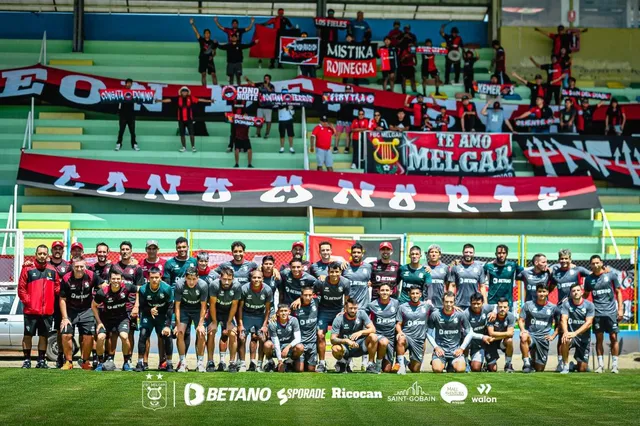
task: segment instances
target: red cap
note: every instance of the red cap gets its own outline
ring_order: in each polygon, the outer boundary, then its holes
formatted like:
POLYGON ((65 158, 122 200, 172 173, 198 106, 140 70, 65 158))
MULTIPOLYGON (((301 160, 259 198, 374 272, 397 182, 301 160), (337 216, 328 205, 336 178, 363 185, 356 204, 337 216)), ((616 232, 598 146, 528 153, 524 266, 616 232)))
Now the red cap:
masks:
POLYGON ((51 248, 54 248, 58 246, 63 247, 64 247, 64 243, 61 241, 55 241, 51 244, 51 248))
POLYGON ((304 248, 305 246, 304 242, 300 241, 299 241, 292 243, 292 249, 296 247, 300 247, 304 248))
POLYGON ((78 242, 73 242, 71 246, 71 250, 73 250, 77 248, 82 249, 80 250, 84 251, 84 247, 83 247, 82 243, 78 242))
POLYGON ((384 249, 382 248, 387 248, 391 250, 393 250, 392 244, 389 242, 382 242, 379 247, 380 250, 384 249))

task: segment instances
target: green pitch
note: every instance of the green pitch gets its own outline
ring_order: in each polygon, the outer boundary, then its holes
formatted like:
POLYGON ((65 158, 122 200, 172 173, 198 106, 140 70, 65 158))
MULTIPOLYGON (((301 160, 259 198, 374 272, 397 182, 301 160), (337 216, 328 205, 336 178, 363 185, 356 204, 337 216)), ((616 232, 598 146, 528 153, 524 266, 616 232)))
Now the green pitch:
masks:
MULTIPOLYGON (((146 373, 63 371, 46 371, 5 368, 0 370, 0 385, 3 395, 0 399, 0 425, 26 424, 87 425, 99 424, 138 425, 164 425, 205 423, 231 425, 297 424, 305 426, 319 424, 336 426, 345 424, 424 425, 473 425, 477 424, 508 425, 530 424, 541 425, 610 425, 637 424, 640 416, 640 371, 627 370, 618 375, 574 374, 564 376, 554 373, 518 374, 453 374, 435 375, 430 373, 402 376, 392 375, 338 374, 214 373, 165 374, 158 380, 156 371, 148 381, 146 373), (204 396, 208 395, 208 388, 262 388, 253 392, 267 401, 227 401, 247 396, 236 391, 221 391, 225 402, 207 400, 196 406, 186 406, 184 392, 187 383, 197 383, 205 389, 204 396), (441 396, 441 387, 452 380, 466 385, 467 396, 462 404, 445 402, 441 396), (311 399, 290 399, 280 406, 280 396, 297 388, 317 389, 311 399), (382 399, 334 398, 334 387, 352 391, 368 391, 363 396, 382 396, 382 399), (147 396, 155 397, 165 408, 154 410, 143 408, 143 395, 149 407, 147 396), (143 391, 143 381, 163 389, 155 392, 143 391), (321 400, 322 388, 325 398, 321 400)), ((214 398, 220 397, 221 389, 214 389, 214 398)), ((196 391, 192 390, 190 398, 195 398, 196 391)), ((459 395, 458 388, 451 391, 459 395)))

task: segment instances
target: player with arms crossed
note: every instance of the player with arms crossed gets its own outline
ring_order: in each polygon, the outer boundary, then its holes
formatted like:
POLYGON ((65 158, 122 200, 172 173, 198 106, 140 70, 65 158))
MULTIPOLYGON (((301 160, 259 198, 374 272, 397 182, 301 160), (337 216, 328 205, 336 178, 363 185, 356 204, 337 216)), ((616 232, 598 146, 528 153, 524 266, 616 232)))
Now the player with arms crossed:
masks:
MULTIPOLYGON (((375 333, 375 328, 373 323, 363 310, 358 310, 358 304, 352 299, 348 297, 346 304, 344 313, 336 317, 332 324, 331 349, 336 362, 335 368, 338 373, 349 373, 348 362, 351 358, 360 357, 365 353, 369 354, 370 359, 374 359, 377 349, 377 337, 375 333)), ((370 362, 366 370, 369 373, 379 374, 374 364, 370 362)))
MULTIPOLYGON (((230 360, 230 364, 234 364, 237 354, 237 329, 235 319, 238 308, 239 302, 242 296, 242 287, 240 283, 234 279, 234 271, 231 267, 225 266, 220 269, 220 278, 212 283, 209 287, 209 305, 210 323, 207 328, 209 352, 213 353, 215 349, 215 336, 220 323, 221 333, 219 345, 220 360, 217 371, 225 371, 226 367, 224 360, 224 354, 229 348, 230 360)), ((211 359, 207 365, 207 372, 215 371, 215 365, 211 359)), ((234 369, 238 368, 234 365, 234 369)))
MULTIPOLYGON (((242 286, 242 296, 239 303, 238 314, 238 339, 239 343, 238 352, 238 356, 242 359, 245 350, 246 340, 246 333, 251 333, 250 352, 250 364, 247 371, 261 371, 262 367, 263 348, 267 335, 271 301, 273 297, 271 289, 263 283, 263 273, 259 270, 255 270, 251 272, 251 282, 242 286), (256 350, 257 348, 259 361, 256 366, 256 350)), ((232 363, 229 367, 229 372, 238 372, 232 368, 232 363)))
POLYGON ((186 272, 185 277, 177 280, 174 290, 174 304, 176 323, 174 332, 177 336, 177 343, 180 362, 180 366, 177 372, 187 372, 186 358, 185 331, 191 328, 192 321, 196 328, 196 345, 197 367, 198 372, 207 372, 204 363, 205 329, 204 324, 207 310, 208 287, 206 282, 199 278, 197 268, 191 267, 186 272))
POLYGON ((162 275, 159 269, 154 267, 149 272, 149 283, 141 287, 139 292, 140 308, 140 335, 138 345, 138 363, 135 370, 139 372, 140 362, 143 359, 147 341, 150 337, 153 330, 155 330, 158 341, 163 340, 163 346, 166 358, 166 372, 173 372, 172 358, 173 350, 173 344, 171 336, 171 326, 174 307, 174 292, 172 286, 161 280, 162 275))
POLYGON ((485 359, 485 347, 492 342, 491 337, 487 335, 487 323, 496 317, 493 306, 483 303, 484 299, 483 293, 475 292, 470 299, 470 307, 464 313, 473 332, 482 336, 482 341, 473 338, 469 346, 469 355, 471 359, 470 366, 471 371, 476 372, 482 371, 482 367, 485 359))
POLYGON ((586 373, 588 365, 591 340, 591 335, 590 331, 595 314, 595 308, 593 303, 583 298, 583 289, 579 283, 574 283, 571 287, 571 298, 563 302, 561 308, 561 320, 563 332, 562 337, 561 351, 563 360, 563 367, 561 373, 566 375, 570 371, 568 358, 570 349, 575 348, 575 352, 574 357, 577 362, 577 371, 586 373))
POLYGON ((301 302, 299 307, 293 311, 293 315, 298 319, 301 332, 301 337, 304 351, 300 359, 302 371, 315 372, 317 363, 317 336, 318 306, 319 302, 315 295, 314 286, 304 286, 302 290, 300 298, 301 302))
MULTIPOLYGON (((103 371, 104 362, 109 361, 113 362, 115 356, 116 344, 110 345, 108 354, 106 360, 103 350, 108 333, 116 333, 121 338, 123 355, 129 354, 129 336, 130 320, 126 305, 130 294, 137 296, 138 288, 133 284, 124 282, 120 271, 115 268, 111 268, 109 275, 109 284, 102 286, 93 299, 91 307, 96 321, 96 330, 97 336, 96 349, 98 353, 98 364, 95 371, 103 371), (102 315, 98 308, 99 304, 103 304, 104 309, 102 315)), ((132 369, 127 361, 123 365, 123 371, 129 371, 132 369)), ((138 300, 137 297, 134 307, 138 308, 138 300)))
POLYGON ((534 301, 531 300, 525 303, 520 313, 518 321, 520 332, 520 345, 524 364, 523 369, 523 373, 530 373, 535 371, 540 372, 544 371, 547 362, 549 347, 549 343, 557 337, 558 331, 557 323, 555 330, 550 334, 553 325, 556 321, 556 315, 557 307, 548 301, 548 296, 549 292, 545 283, 537 283, 537 299, 534 301), (532 369, 530 355, 533 355, 534 365, 532 369))
POLYGON ((277 311, 277 318, 269 323, 269 335, 271 339, 265 342, 264 347, 265 356, 270 360, 268 370, 276 369, 280 372, 285 372, 294 367, 296 372, 304 371, 300 357, 304 352, 304 346, 301 342, 302 340, 299 322, 297 318, 290 316, 290 307, 286 304, 280 304, 277 311), (275 355, 277 360, 277 368, 273 362, 273 355, 275 355))
POLYGON ((421 301, 422 297, 422 290, 418 287, 413 287, 410 291, 410 301, 405 303, 400 304, 396 318, 396 322, 397 342, 396 347, 398 354, 398 359, 399 367, 398 374, 402 375, 406 374, 405 355, 407 348, 410 355, 409 370, 414 373, 419 373, 423 362, 424 347, 427 331, 427 319, 429 315, 430 307, 426 302, 421 301))
POLYGON ((493 372, 497 372, 497 361, 499 358, 499 350, 505 351, 505 363, 504 372, 513 374, 514 370, 512 365, 513 347, 513 341, 515 321, 515 317, 510 311, 509 299, 503 297, 498 300, 497 305, 498 311, 495 319, 487 323, 487 334, 493 339, 485 348, 485 359, 487 363, 487 370, 493 372))
POLYGON ((396 320, 400 305, 397 299, 391 298, 391 286, 387 283, 383 283, 379 288, 378 292, 379 296, 377 300, 372 301, 366 306, 365 310, 369 315, 375 327, 378 340, 378 345, 376 363, 376 367, 379 372, 391 373, 394 359, 396 344, 396 320))
POLYGON ((593 322, 593 330, 596 336, 596 350, 598 362, 598 366, 595 372, 601 374, 604 370, 603 356, 604 352, 603 341, 605 332, 609 334, 611 346, 612 364, 611 373, 618 374, 618 361, 619 351, 618 334, 619 330, 618 323, 623 317, 623 301, 618 274, 613 271, 609 272, 604 272, 602 259, 597 255, 593 255, 590 259, 591 274, 587 276, 584 283, 585 295, 586 299, 591 293, 593 297, 593 302, 595 309, 595 316, 593 322))
POLYGON ((454 306, 456 297, 453 292, 448 291, 444 294, 443 301, 443 309, 437 309, 430 314, 427 325, 429 329, 434 329, 435 333, 435 337, 428 333, 426 337, 428 341, 434 349, 431 363, 433 372, 438 373, 443 373, 449 368, 458 373, 465 372, 466 364, 464 357, 464 352, 471 342, 472 338, 482 338, 482 336, 476 336, 472 330, 463 311, 456 310, 454 306))

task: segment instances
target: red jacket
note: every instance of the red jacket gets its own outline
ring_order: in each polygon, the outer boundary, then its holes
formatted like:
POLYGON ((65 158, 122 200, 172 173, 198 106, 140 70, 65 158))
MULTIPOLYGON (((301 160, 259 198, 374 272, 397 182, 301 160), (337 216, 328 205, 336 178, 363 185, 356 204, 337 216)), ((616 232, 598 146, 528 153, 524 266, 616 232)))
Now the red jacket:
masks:
POLYGON ((53 315, 55 299, 60 290, 60 280, 57 271, 51 266, 47 264, 41 269, 36 266, 24 267, 20 275, 18 287, 18 296, 24 306, 23 314, 31 315, 53 315))

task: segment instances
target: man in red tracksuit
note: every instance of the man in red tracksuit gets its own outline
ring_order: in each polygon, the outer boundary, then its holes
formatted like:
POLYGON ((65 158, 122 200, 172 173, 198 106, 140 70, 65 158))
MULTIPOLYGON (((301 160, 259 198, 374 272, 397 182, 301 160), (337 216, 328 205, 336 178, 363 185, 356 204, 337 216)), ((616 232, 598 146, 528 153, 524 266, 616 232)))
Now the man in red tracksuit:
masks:
POLYGON ((24 306, 23 310, 24 318, 24 335, 22 345, 25 359, 21 368, 31 368, 31 359, 32 337, 37 333, 39 337, 38 350, 38 360, 36 368, 48 368, 45 358, 49 334, 53 331, 53 319, 55 299, 60 290, 60 281, 57 271, 47 263, 48 249, 47 245, 39 245, 36 250, 35 257, 35 264, 23 267, 19 280, 18 289, 18 296, 24 306))

